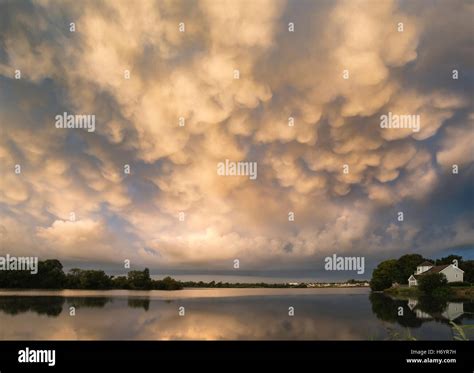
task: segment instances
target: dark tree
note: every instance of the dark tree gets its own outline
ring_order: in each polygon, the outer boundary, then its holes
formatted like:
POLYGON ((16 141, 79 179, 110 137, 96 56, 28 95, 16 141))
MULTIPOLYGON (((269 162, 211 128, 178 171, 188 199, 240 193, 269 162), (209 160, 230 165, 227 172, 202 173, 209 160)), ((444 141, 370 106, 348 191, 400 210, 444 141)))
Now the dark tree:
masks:
POLYGON ((129 289, 129 283, 127 277, 123 276, 120 276, 112 278, 112 287, 116 289, 129 289))
POLYGON ((162 280, 155 281, 153 287, 158 290, 179 290, 183 288, 183 285, 179 282, 168 276, 169 277, 166 277, 162 280))
POLYGON ((464 282, 467 282, 473 284, 474 282, 474 260, 468 260, 470 261, 465 261, 461 263, 460 262, 459 268, 463 270, 465 272, 464 275, 464 282))
POLYGON ((452 264, 454 260, 458 260, 458 264, 461 264, 462 262, 462 256, 456 255, 449 255, 449 256, 441 258, 442 259, 437 259, 435 263, 437 265, 441 265, 452 264))
POLYGON ((382 262, 374 269, 370 283, 371 289, 375 291, 381 291, 390 287, 391 287, 392 283, 396 281, 400 278, 400 275, 398 265, 398 261, 394 259, 390 259, 382 262))
POLYGON ((47 260, 43 262, 40 261, 38 264, 38 272, 36 280, 40 288, 45 288, 49 289, 58 288, 63 288, 65 284, 65 275, 63 271, 63 267, 60 261, 55 259, 47 260))
POLYGON ((68 288, 75 289, 89 289, 93 290, 104 289, 110 289, 112 286, 112 280, 104 271, 100 270, 82 270, 75 268, 70 270, 66 278, 66 283, 68 288))
POLYGON ((64 273, 62 264, 57 260, 38 261, 38 271, 35 275, 28 271, 0 271, 0 288, 19 288, 42 289, 60 289, 64 287, 66 282, 66 277, 64 273))
POLYGON ((426 260, 421 255, 417 254, 407 254, 400 257, 397 261, 398 275, 397 282, 401 284, 408 284, 408 279, 416 270, 417 266, 426 260))
POLYGON ((132 271, 128 272, 128 281, 130 288, 131 289, 144 290, 148 290, 152 289, 152 282, 148 268, 144 268, 146 269, 143 271, 132 271))

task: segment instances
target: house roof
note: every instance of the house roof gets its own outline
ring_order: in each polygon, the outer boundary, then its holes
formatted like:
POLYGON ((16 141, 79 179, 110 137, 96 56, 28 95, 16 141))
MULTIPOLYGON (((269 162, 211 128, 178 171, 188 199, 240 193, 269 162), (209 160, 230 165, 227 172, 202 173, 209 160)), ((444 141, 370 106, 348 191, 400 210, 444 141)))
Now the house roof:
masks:
POLYGON ((452 264, 444 264, 446 265, 435 266, 429 269, 430 270, 423 272, 426 273, 428 272, 433 273, 438 273, 444 269, 450 266, 452 264))
POLYGON ((434 264, 428 261, 424 261, 424 262, 418 265, 419 266, 433 266, 434 264))
POLYGON ((445 264, 447 265, 434 266, 432 267, 428 270, 420 274, 415 275, 414 274, 415 278, 417 278, 420 276, 422 276, 429 273, 438 273, 440 272, 451 265, 452 264, 445 264))

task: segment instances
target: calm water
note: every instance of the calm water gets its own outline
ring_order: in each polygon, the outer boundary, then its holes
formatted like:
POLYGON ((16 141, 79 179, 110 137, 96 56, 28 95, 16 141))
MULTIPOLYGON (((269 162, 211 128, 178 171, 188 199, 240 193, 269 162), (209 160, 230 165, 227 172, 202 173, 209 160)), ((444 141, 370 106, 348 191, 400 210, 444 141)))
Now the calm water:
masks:
MULTIPOLYGON (((146 292, 120 291, 0 291, 0 340, 56 339, 89 340, 138 339, 147 340, 170 339, 224 339, 257 340, 276 339, 295 340, 299 339, 318 340, 405 339, 411 336, 417 339, 453 339, 453 331, 449 324, 451 319, 460 325, 474 324, 474 302, 436 302, 432 300, 416 301, 397 301, 379 294, 370 294, 368 289, 195 289, 172 292, 154 291, 146 292), (293 317, 288 316, 288 307, 294 307, 295 313, 293 317), (178 316, 178 309, 185 306, 185 316, 178 316), (77 314, 71 317, 69 311, 73 305, 77 314), (398 316, 399 307, 403 307, 403 316, 398 316)), ((470 331, 468 338, 474 340, 474 334, 470 331)))

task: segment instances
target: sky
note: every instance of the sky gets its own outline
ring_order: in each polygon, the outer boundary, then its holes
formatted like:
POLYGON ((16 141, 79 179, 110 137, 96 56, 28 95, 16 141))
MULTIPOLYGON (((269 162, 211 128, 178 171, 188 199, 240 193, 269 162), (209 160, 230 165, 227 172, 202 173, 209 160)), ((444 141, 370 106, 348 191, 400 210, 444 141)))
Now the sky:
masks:
POLYGON ((200 1, 18 1, 0 1, 0 254, 35 256, 60 259, 66 267, 103 268, 112 273, 124 273, 124 262, 130 260, 131 269, 150 268, 154 274, 332 279, 368 278, 379 261, 413 252, 432 259, 454 253, 474 258, 474 92, 473 3, 469 1, 308 1, 304 0, 200 1), (325 271, 324 258, 334 255, 365 257, 365 273, 325 271), (257 162, 258 177, 222 175, 217 172, 219 162, 257 162), (64 114, 96 116, 94 132, 79 128, 56 128, 56 116, 64 114), (419 118, 419 132, 411 128, 381 128, 381 118, 389 113, 419 118))

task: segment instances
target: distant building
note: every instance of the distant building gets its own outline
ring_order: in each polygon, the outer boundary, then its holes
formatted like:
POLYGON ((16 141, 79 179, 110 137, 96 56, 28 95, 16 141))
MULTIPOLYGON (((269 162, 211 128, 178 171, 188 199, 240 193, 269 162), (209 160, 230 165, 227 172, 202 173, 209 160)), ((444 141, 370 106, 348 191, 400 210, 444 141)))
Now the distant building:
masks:
POLYGON ((409 277, 408 281, 409 287, 418 286, 418 279, 422 276, 426 274, 433 273, 440 273, 444 274, 448 282, 463 282, 463 277, 464 271, 459 268, 458 267, 457 259, 451 264, 436 266, 433 263, 426 261, 418 265, 415 273, 409 277))

